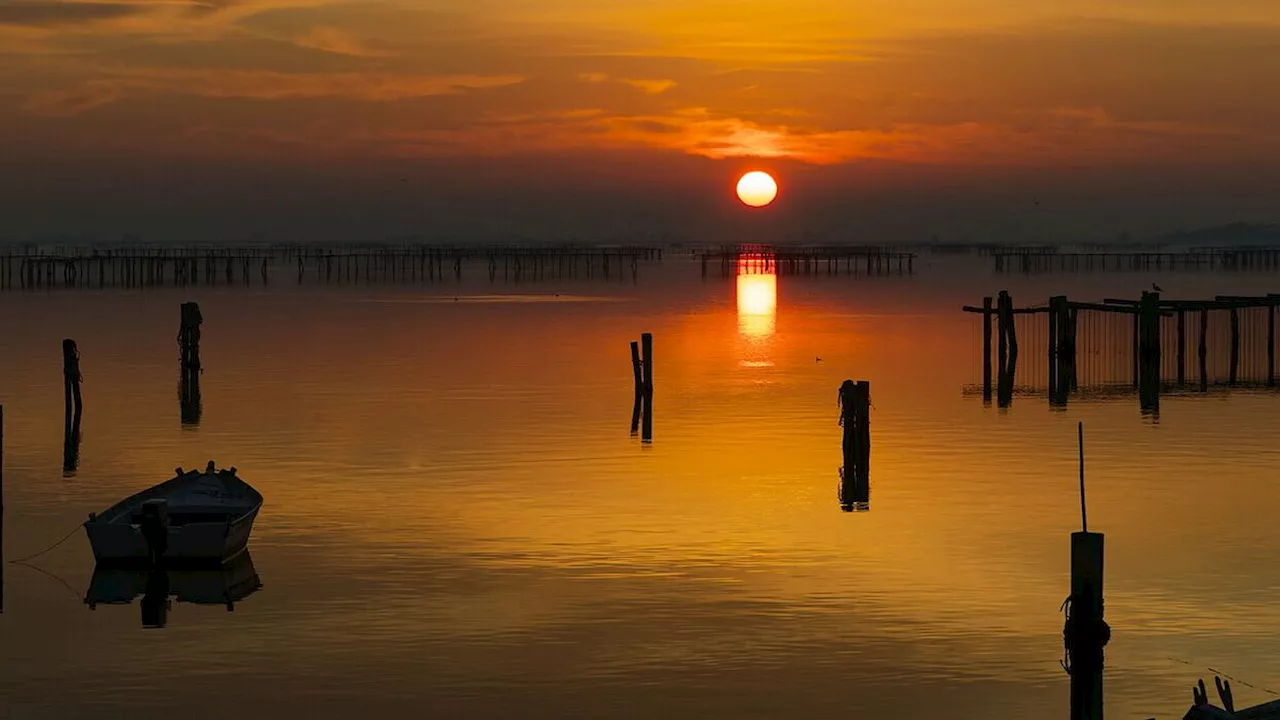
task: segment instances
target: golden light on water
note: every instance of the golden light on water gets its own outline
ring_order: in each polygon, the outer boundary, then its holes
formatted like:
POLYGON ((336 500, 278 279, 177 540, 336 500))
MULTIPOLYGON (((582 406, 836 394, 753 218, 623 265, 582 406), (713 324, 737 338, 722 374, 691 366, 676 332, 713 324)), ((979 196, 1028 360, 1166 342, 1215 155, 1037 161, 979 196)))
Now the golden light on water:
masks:
POLYGON ((775 267, 771 258, 753 258, 739 260, 737 279, 737 304, 740 334, 749 338, 764 338, 772 335, 776 329, 777 299, 777 277, 775 267))

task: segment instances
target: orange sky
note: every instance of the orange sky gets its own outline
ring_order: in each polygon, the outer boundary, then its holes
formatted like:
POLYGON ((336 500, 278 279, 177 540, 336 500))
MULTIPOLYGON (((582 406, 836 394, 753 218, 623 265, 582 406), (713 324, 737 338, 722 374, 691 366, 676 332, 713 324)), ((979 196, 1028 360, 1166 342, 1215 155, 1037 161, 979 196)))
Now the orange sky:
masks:
MULTIPOLYGON (((1280 86, 1280 7, 1270 0, 1139 0, 1122 3, 1085 0, 1039 3, 993 0, 744 1, 478 0, 460 5, 429 0, 248 0, 80 2, 22 0, 0 4, 0 153, 33 163, 125 157, 137 162, 261 163, 332 168, 353 164, 488 163, 528 156, 583 164, 602 153, 627 154, 644 169, 633 174, 659 182, 684 158, 840 167, 876 162, 966 168, 1071 168, 1107 166, 1230 166, 1280 160, 1280 100, 1269 88, 1280 86)), ((51 180, 47 192, 65 190, 63 180, 51 180)))

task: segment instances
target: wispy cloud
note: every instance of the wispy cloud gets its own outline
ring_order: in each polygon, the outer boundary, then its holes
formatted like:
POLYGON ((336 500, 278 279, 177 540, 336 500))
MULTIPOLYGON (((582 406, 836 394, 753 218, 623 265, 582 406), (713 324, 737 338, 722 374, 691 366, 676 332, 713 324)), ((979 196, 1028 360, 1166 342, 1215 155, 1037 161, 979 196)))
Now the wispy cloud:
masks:
POLYGON ((453 94, 517 84, 524 81, 525 77, 514 75, 410 75, 367 73, 340 73, 316 74, 217 69, 198 69, 120 68, 74 88, 42 91, 29 97, 23 107, 29 112, 48 115, 72 115, 116 100, 132 92, 161 93, 212 98, 239 98, 261 100, 287 100, 329 98, 369 102, 384 102, 453 94))
POLYGON ((79 24, 133 15, 151 10, 153 6, 146 3, 92 2, 63 2, 38 0, 29 2, 0 2, 0 25, 53 27, 79 24))
POLYGON ((669 79, 624 79, 621 81, 648 94, 660 94, 676 86, 676 81, 669 79))
POLYGON ((313 28, 308 32, 294 39, 295 44, 300 46, 338 54, 359 57, 388 57, 394 54, 383 50, 369 47, 348 33, 336 27, 321 26, 313 28))

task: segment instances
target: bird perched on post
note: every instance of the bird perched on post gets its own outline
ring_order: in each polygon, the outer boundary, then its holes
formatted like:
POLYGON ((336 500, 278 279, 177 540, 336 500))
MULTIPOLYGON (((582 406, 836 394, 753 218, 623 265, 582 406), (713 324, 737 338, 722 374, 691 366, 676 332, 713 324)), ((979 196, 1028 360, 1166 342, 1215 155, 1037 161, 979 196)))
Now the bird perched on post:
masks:
POLYGON ((1152 288, 1157 292, 1163 292, 1163 290, 1158 284, 1154 283, 1152 283, 1152 288))

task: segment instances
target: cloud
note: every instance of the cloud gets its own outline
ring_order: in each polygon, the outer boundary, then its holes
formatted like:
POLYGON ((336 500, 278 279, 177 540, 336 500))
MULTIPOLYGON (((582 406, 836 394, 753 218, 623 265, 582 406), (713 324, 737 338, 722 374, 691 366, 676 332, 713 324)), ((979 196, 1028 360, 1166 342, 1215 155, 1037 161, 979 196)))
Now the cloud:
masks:
POLYGON ((393 54, 388 52, 369 48, 353 37, 338 27, 313 27, 310 32, 294 39, 295 44, 300 46, 338 54, 360 57, 387 57, 393 54))
POLYGON ((676 81, 668 79, 624 79, 623 82, 648 94, 660 94, 677 85, 676 81))
POLYGON ((903 123, 861 128, 838 128, 793 124, 799 117, 783 117, 784 122, 764 123, 732 115, 719 115, 704 108, 687 108, 664 114, 624 115, 590 111, 494 118, 462 128, 390 134, 395 153, 414 155, 457 154, 506 155, 533 152, 656 149, 715 159, 750 157, 788 159, 820 166, 874 160, 939 164, 987 164, 1007 166, 1041 166, 1070 164, 1082 161, 1115 162, 1154 162, 1182 160, 1188 145, 1222 157, 1280 150, 1276 143, 1261 144, 1233 129, 1180 123, 1118 120, 1099 108, 1062 108, 1016 115, 1005 122, 903 123))
POLYGON ((40 92, 30 96, 24 106, 28 112, 66 117, 111 102, 133 92, 161 93, 223 99, 288 100, 330 98, 367 102, 385 102, 455 94, 522 83, 526 78, 516 75, 420 75, 373 73, 285 73, 249 70, 206 69, 119 68, 108 72, 104 78, 87 81, 77 88, 40 92))
POLYGON ((80 24, 101 20, 108 20, 133 15, 145 12, 154 6, 145 3, 73 2, 37 1, 27 2, 0 2, 0 25, 21 26, 40 26, 44 27, 80 24))
POLYGON ((578 76, 581 81, 591 83, 603 83, 609 81, 609 74, 598 72, 585 72, 587 73, 582 73, 578 76))
POLYGON ((37 115, 51 117, 68 117, 78 115, 91 109, 114 102, 121 96, 121 89, 111 82, 94 82, 90 81, 78 88, 66 90, 43 91, 30 96, 21 107, 28 112, 37 115))

